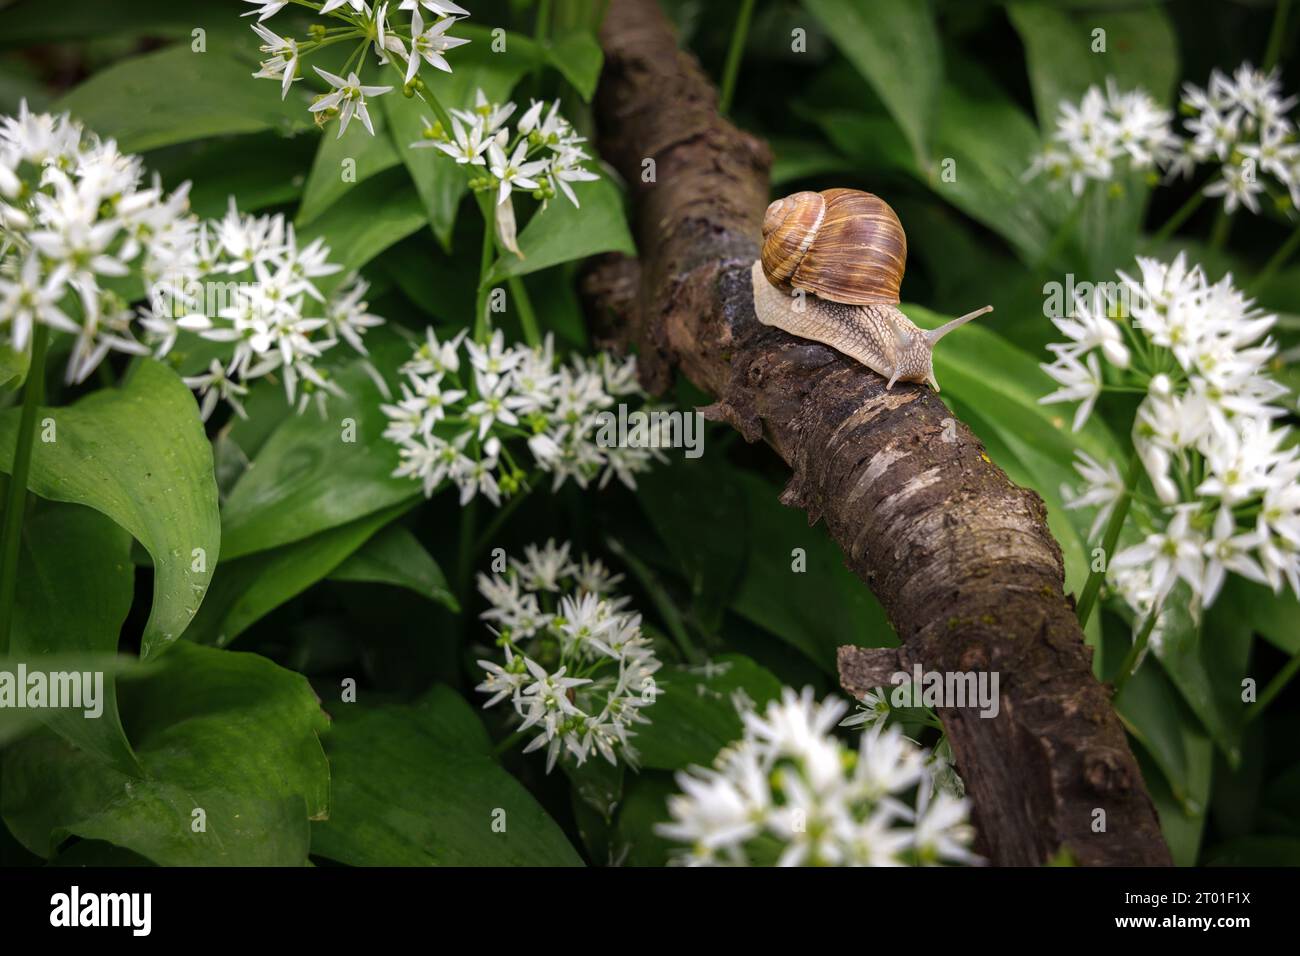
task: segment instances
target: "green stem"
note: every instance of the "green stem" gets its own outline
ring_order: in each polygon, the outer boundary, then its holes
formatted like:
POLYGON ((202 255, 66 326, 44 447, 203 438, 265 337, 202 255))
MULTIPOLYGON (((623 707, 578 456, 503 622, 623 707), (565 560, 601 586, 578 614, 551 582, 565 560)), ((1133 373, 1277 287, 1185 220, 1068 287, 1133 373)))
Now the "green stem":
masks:
POLYGON ((611 537, 606 539, 607 546, 629 569, 649 595, 665 625, 674 638, 679 648, 690 663, 698 665, 704 662, 704 658, 689 635, 677 606, 652 571, 638 559, 631 555, 617 539, 611 537))
POLYGON ((1256 706, 1246 713, 1245 721, 1249 722, 1257 718, 1272 700, 1278 696, 1300 669, 1300 650, 1288 660, 1281 670, 1268 684, 1258 699, 1256 706))
POLYGON ((725 63, 718 108, 723 115, 729 113, 745 45, 750 22, 755 4, 754 0, 742 0, 740 9, 732 35, 725 63))
POLYGON ((480 261, 479 280, 477 289, 474 334, 475 341, 481 344, 487 341, 491 331, 487 310, 489 289, 486 281, 494 259, 495 250, 493 209, 491 205, 493 201, 493 194, 482 192, 477 197, 484 222, 484 234, 480 261))
MULTIPOLYGON (((1136 451, 1134 451, 1126 472, 1124 493, 1116 502, 1104 534, 1102 546, 1104 564, 1109 565, 1130 507, 1132 494, 1140 474, 1141 461, 1136 451)), ((1077 606, 1077 614, 1081 628, 1086 627, 1105 577, 1105 570, 1092 570, 1086 582, 1077 606)))
POLYGON ((1179 227, 1198 209, 1205 199, 1204 191, 1200 187, 1160 229, 1152 239, 1153 244, 1158 244, 1168 240, 1179 227))
POLYGON ((36 321, 32 331, 31 356, 25 388, 2 531, 0 531, 0 654, 8 653, 10 632, 15 604, 21 535, 35 431, 35 419, 38 406, 44 399, 44 374, 49 331, 46 325, 36 321))
POLYGON ((1160 609, 1153 607, 1127 654, 1122 662, 1114 684, 1113 698, 1118 698, 1121 691, 1138 667, 1142 655, 1148 644, 1149 638, 1159 617, 1160 609))
POLYGON ((530 346, 535 348, 541 346, 542 340, 537 321, 536 315, 522 278, 511 276, 508 281, 510 292, 519 310, 519 316, 525 342, 530 346))
POLYGON ((551 0, 539 0, 535 26, 535 40, 540 44, 545 44, 548 38, 551 8, 551 0))
POLYGON ((475 530, 478 499, 476 495, 460 511, 460 529, 457 568, 457 588, 456 593, 464 608, 468 606, 470 595, 469 591, 476 554, 474 548, 476 540, 475 530))
MULTIPOLYGON (((521 489, 514 494, 504 505, 497 510, 486 528, 478 537, 473 550, 476 557, 484 552, 517 508, 528 496, 529 490, 521 489)), ((538 473, 529 478, 527 488, 531 489, 538 473)))
POLYGON ((1233 222, 1233 217, 1228 214, 1224 208, 1220 207, 1216 217, 1211 236, 1211 248, 1216 251, 1221 250, 1226 244, 1233 222))
POLYGON ((1279 62, 1285 32, 1284 27, 1292 0, 1278 0, 1263 63, 1263 69, 1267 74, 1279 62))
POLYGON ((525 737, 525 732, 521 730, 515 730, 496 744, 493 750, 494 755, 499 757, 510 750, 525 737))
POLYGON ((1047 249, 1040 258, 1035 267, 1035 272, 1040 273, 1044 272, 1051 267, 1066 245, 1082 215, 1088 194, 1087 186, 1077 199, 1072 209, 1055 233, 1047 249))
POLYGON ((1274 254, 1270 258, 1255 279, 1254 284, 1256 289, 1264 286, 1280 268, 1284 265, 1300 246, 1300 225, 1298 225, 1289 238, 1282 243, 1274 254))

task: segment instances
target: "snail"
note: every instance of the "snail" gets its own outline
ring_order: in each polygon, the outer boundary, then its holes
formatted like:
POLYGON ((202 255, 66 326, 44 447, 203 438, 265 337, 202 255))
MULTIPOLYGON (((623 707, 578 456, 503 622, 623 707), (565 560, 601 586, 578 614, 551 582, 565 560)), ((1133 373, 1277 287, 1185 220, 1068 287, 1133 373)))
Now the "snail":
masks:
POLYGON ((916 327, 897 307, 906 258, 906 237, 900 221, 888 204, 869 192, 839 188, 816 192, 799 192, 771 203, 764 216, 761 258, 753 264, 752 277, 755 309, 759 322, 833 347, 887 378, 890 390, 896 382, 926 382, 939 391, 932 367, 932 349, 944 335, 992 309, 992 305, 970 312, 930 332, 916 327))

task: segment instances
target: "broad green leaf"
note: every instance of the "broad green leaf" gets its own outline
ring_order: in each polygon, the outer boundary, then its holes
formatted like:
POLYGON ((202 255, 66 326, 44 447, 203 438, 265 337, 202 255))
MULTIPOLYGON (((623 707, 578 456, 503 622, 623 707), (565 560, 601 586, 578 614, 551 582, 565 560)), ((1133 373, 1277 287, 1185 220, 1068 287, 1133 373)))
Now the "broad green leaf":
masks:
MULTIPOLYGON (((458 206, 467 189, 465 168, 436 148, 411 148, 411 144, 423 141, 426 118, 431 125, 436 119, 430 107, 417 97, 407 98, 395 93, 381 98, 393 147, 405 165, 420 197, 428 222, 444 249, 449 248, 458 206)), ((479 88, 490 102, 505 102, 517 82, 537 61, 541 54, 532 40, 513 34, 504 34, 506 53, 493 52, 493 36, 488 30, 458 23, 454 35, 469 37, 472 43, 454 50, 454 68, 451 74, 425 75, 430 91, 446 109, 472 109, 479 88)))
POLYGON ((1289 589, 1275 595, 1269 588, 1236 576, 1230 576, 1225 585, 1232 607, 1243 614, 1250 627, 1287 655, 1293 655, 1300 651, 1300 602, 1289 589))
POLYGON ((1050 246, 1058 223, 1065 219, 1073 199, 1065 190, 1052 191, 1042 182, 1024 182, 1023 177, 1041 143, 1036 125, 978 65, 962 63, 942 91, 933 141, 935 154, 952 160, 952 178, 932 177, 930 182, 935 194, 1003 236, 1023 261, 1035 264, 1050 246))
POLYGON ((100 0, 61 0, 57 15, 51 15, 51 9, 45 0, 21 0, 4 8, 5 30, 0 36, 0 48, 28 47, 57 42, 99 40, 115 36, 137 34, 158 37, 190 39, 195 29, 203 29, 208 35, 209 47, 229 42, 235 37, 246 40, 255 53, 255 38, 244 20, 231 16, 232 7, 227 0, 188 0, 183 5, 171 0, 136 0, 123 4, 107 4, 100 0))
POLYGON ((226 646, 256 621, 327 576, 384 526, 407 509, 408 505, 397 505, 379 510, 349 523, 328 529, 308 538, 234 560, 224 560, 216 573, 207 599, 186 637, 196 642, 226 646))
POLYGON ((780 697, 781 682, 775 675, 741 654, 722 654, 699 666, 679 665, 661 670, 655 677, 661 692, 653 705, 642 711, 652 722, 648 725, 637 725, 633 744, 639 752, 641 765, 650 769, 676 770, 692 765, 709 766, 721 748, 741 738, 744 730, 737 709, 737 700, 748 699, 761 710, 770 701, 780 697))
POLYGON ((581 860, 558 826, 492 755, 489 739, 472 708, 449 688, 438 685, 413 704, 368 707, 363 703, 341 705, 326 743, 331 769, 332 802, 329 818, 313 825, 312 853, 351 865, 547 866, 580 865, 581 860))
POLYGON ((862 163, 842 155, 819 142, 802 138, 772 141, 771 145, 775 157, 771 173, 771 184, 774 189, 799 180, 830 176, 840 176, 858 169, 862 163))
POLYGON ((1167 782, 1149 756, 1140 749, 1135 753, 1151 798, 1157 810, 1163 835, 1170 849, 1174 864, 1178 866, 1193 866, 1197 860, 1206 820, 1213 768, 1213 744, 1210 739, 1185 722, 1182 726, 1184 741, 1183 745, 1187 760, 1187 792, 1181 800, 1173 795, 1167 782))
MULTIPOLYGON (((129 556, 132 537, 103 514, 88 508, 56 503, 30 512, 24 524, 15 610, 9 652, 16 657, 78 654, 111 656, 117 653, 120 630, 132 604, 134 572, 129 556)), ((87 716, 84 709, 53 713, 46 723, 68 741, 135 776, 141 771, 123 730, 118 712, 114 674, 104 672, 96 716, 87 716)))
MULTIPOLYGON (((1131 678, 1115 702, 1116 710, 1127 731, 1139 741, 1159 768, 1174 799, 1186 810, 1196 808, 1188 806, 1190 780, 1184 723, 1191 718, 1168 679, 1159 667, 1143 665, 1131 678)), ((1117 664, 1122 660, 1131 640, 1127 624, 1107 629, 1107 658, 1117 664)), ((1113 664, 1106 672, 1107 680, 1114 681, 1113 664)))
POLYGON ((418 196, 400 171, 392 170, 374 176, 356 185, 299 231, 300 246, 320 237, 331 249, 330 261, 344 266, 343 270, 317 283, 323 292, 327 292, 342 282, 348 271, 360 269, 389 247, 424 226, 426 219, 418 196))
POLYGON ((544 49, 547 61, 565 77, 581 95, 582 99, 589 102, 594 94, 603 64, 603 52, 598 41, 592 34, 585 32, 573 32, 560 37, 544 49))
POLYGON ((836 648, 848 644, 870 647, 896 646, 898 640, 880 605, 865 583, 847 569, 843 553, 822 527, 810 527, 803 511, 780 505, 778 488, 753 473, 736 471, 732 479, 747 498, 749 512, 750 546, 745 572, 731 610, 802 651, 827 674, 837 675, 836 648), (803 550, 807 570, 795 571, 796 549, 803 550))
POLYGON ((927 168, 929 137, 942 78, 942 54, 929 0, 873 0, 869 4, 854 0, 804 0, 804 4, 821 22, 831 39, 871 85, 904 131, 919 166, 927 168))
POLYGON ((567 760, 559 762, 559 770, 569 781, 574 802, 592 810, 607 826, 611 825, 623 798, 625 778, 632 775, 626 772, 623 763, 612 764, 595 754, 595 759, 589 759, 580 766, 567 760))
POLYGON ((638 479, 638 501, 646 517, 674 557, 692 596, 693 611, 707 630, 716 630, 722 612, 733 598, 746 562, 748 505, 743 494, 730 479, 733 469, 722 459, 703 456, 697 459, 673 458, 670 465, 657 467, 638 479))
POLYGON ((222 51, 193 52, 187 42, 119 62, 97 73, 54 104, 54 112, 69 111, 99 135, 115 138, 123 152, 137 152, 210 136, 271 130, 287 135, 308 127, 310 120, 301 95, 293 91, 282 101, 278 84, 254 79, 247 64, 222 51))
POLYGON ((188 181, 191 185, 188 196, 192 212, 203 219, 225 216, 231 199, 236 198, 240 212, 253 212, 267 207, 294 202, 302 195, 304 175, 312 160, 315 137, 301 136, 287 139, 273 132, 186 144, 150 153, 148 160, 150 169, 157 171, 168 188, 175 188, 188 181), (258 156, 258 163, 250 164, 247 160, 250 155, 258 156))
POLYGON ((1192 599, 1185 584, 1180 582, 1166 599, 1159 624, 1160 636, 1152 642, 1154 653, 1190 708, 1200 720, 1231 766, 1236 766, 1240 758, 1240 742, 1246 706, 1241 699, 1241 681, 1246 675, 1252 635, 1243 612, 1231 607, 1233 594, 1225 591, 1199 622, 1191 617, 1192 599))
MULTIPOLYGON (((341 137, 330 128, 323 135, 304 189, 296 220, 299 228, 309 223, 359 184, 401 163, 401 159, 388 134, 383 110, 371 109, 371 117, 375 132, 372 136, 361 123, 351 123, 341 137)), ((401 94, 391 93, 387 98, 401 94)))
MULTIPOLYGON (((19 708, 14 697, 11 701, 8 694, 17 694, 23 668, 28 676, 37 671, 44 673, 100 672, 104 674, 105 692, 118 675, 133 676, 147 673, 153 665, 141 664, 137 658, 109 653, 68 652, 44 655, 21 653, 0 657, 0 698, 6 701, 0 708, 0 748, 45 724, 58 725, 64 729, 75 719, 85 719, 85 708, 19 708)), ((82 734, 88 742, 93 742, 93 734, 82 734)), ((90 751, 77 751, 88 755, 90 751)), ((105 713, 109 710, 106 702, 105 713)))
POLYGON ((21 387, 25 380, 30 361, 30 352, 26 351, 20 353, 7 344, 0 345, 0 389, 7 391, 14 391, 21 387))
MULTIPOLYGON (((327 421, 310 412, 286 417, 265 441, 250 466, 231 491, 223 510, 223 555, 227 560, 297 541, 396 504, 413 500, 419 495, 419 484, 390 476, 398 461, 397 447, 382 436, 388 422, 380 407, 385 400, 358 360, 339 372, 335 380, 347 394, 345 398, 330 398, 327 421), (355 423, 355 436, 351 435, 349 421, 355 423)), ((379 329, 367 337, 371 362, 393 382, 395 368, 409 357, 411 347, 398 336, 379 329)))
POLYGON ((103 841, 130 850, 160 865, 303 865, 310 846, 310 819, 322 819, 328 810, 329 768, 318 737, 328 723, 306 679, 259 656, 201 647, 185 641, 173 648, 150 677, 124 684, 120 691, 121 713, 147 777, 129 778, 45 731, 34 734, 5 751, 0 809, 12 833, 30 850, 48 858, 70 836, 103 841), (194 826, 201 810, 204 828, 194 826))
POLYGON ((599 181, 572 183, 581 207, 576 207, 561 195, 552 200, 546 209, 537 209, 518 235, 518 245, 523 258, 506 251, 489 272, 488 283, 498 283, 511 276, 521 276, 564 262, 588 257, 603 252, 635 253, 635 246, 627 226, 621 194, 614 184, 603 176, 599 181))
POLYGON ((442 570, 409 529, 402 525, 390 525, 374 536, 330 573, 330 580, 343 581, 381 583, 404 587, 422 596, 441 603, 453 612, 459 612, 459 605, 450 591, 442 570))
POLYGON ((656 824, 668 821, 667 800, 679 790, 673 778, 669 773, 648 771, 637 775, 629 784, 610 839, 609 856, 624 866, 662 867, 667 863, 673 851, 681 848, 656 834, 654 828, 656 824))
POLYGON ((1041 126, 1050 131, 1061 101, 1079 102, 1090 85, 1104 86, 1106 79, 1114 77, 1121 91, 1141 87, 1164 104, 1174 89, 1180 68, 1176 36, 1164 6, 1152 3, 1114 11, 1070 11, 1040 3, 1011 3, 1006 12, 1024 44, 1029 77, 1041 126), (1094 30, 1105 31, 1105 52, 1095 51, 1094 30))
MULTIPOLYGON (((142 657, 147 659, 162 651, 184 631, 200 605, 218 559, 220 532, 212 453, 192 394, 175 374, 157 362, 144 360, 123 388, 100 390, 68 407, 38 410, 29 488, 43 498, 85 505, 106 514, 133 535, 148 550, 155 563, 153 606, 142 638, 142 657)), ((8 473, 12 464, 20 410, 12 409, 0 414, 0 469, 8 473)))

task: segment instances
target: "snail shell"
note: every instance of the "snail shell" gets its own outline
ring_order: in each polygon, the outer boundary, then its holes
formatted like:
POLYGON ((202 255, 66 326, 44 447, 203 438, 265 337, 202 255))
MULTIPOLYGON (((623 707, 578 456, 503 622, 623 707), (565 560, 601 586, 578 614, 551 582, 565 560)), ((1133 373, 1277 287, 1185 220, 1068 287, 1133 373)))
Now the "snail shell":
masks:
POLYGON ((889 389, 898 381, 927 382, 938 392, 932 366, 932 348, 946 333, 993 309, 988 305, 929 332, 916 327, 897 307, 906 258, 906 237, 900 220, 886 202, 873 194, 851 189, 832 189, 821 192, 800 192, 771 203, 764 216, 762 253, 752 270, 755 310, 760 322, 833 347, 887 378, 889 389))

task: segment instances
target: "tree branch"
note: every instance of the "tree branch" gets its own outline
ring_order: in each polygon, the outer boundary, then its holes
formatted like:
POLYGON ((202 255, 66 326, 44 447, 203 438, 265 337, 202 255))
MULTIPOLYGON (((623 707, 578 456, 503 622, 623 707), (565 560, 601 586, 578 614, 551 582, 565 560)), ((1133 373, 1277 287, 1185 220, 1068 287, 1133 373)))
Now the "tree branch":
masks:
POLYGON ((974 807, 982 851, 996 864, 1041 864, 1065 847, 1083 864, 1168 864, 1155 813, 1106 690, 1095 679, 1071 603, 1063 593, 1063 564, 1038 495, 1013 484, 987 457, 981 444, 926 387, 905 384, 886 392, 883 378, 828 348, 760 325, 754 317, 750 277, 768 193, 769 149, 728 123, 717 114, 715 91, 693 58, 679 51, 667 22, 654 0, 614 0, 601 30, 606 63, 597 98, 601 151, 632 184, 641 256, 639 273, 625 261, 605 261, 583 287, 597 314, 624 323, 639 351, 646 385, 657 391, 669 385, 674 367, 719 399, 707 414, 736 426, 749 442, 764 438, 794 470, 781 501, 807 511, 811 523, 823 518, 851 568, 878 596, 904 646, 886 651, 841 647, 841 681, 859 696, 894 670, 920 664, 925 671, 994 671, 1000 675, 1000 708, 996 717, 980 718, 974 708, 939 710, 974 807), (1093 832, 1097 809, 1105 812, 1105 832, 1093 832))

